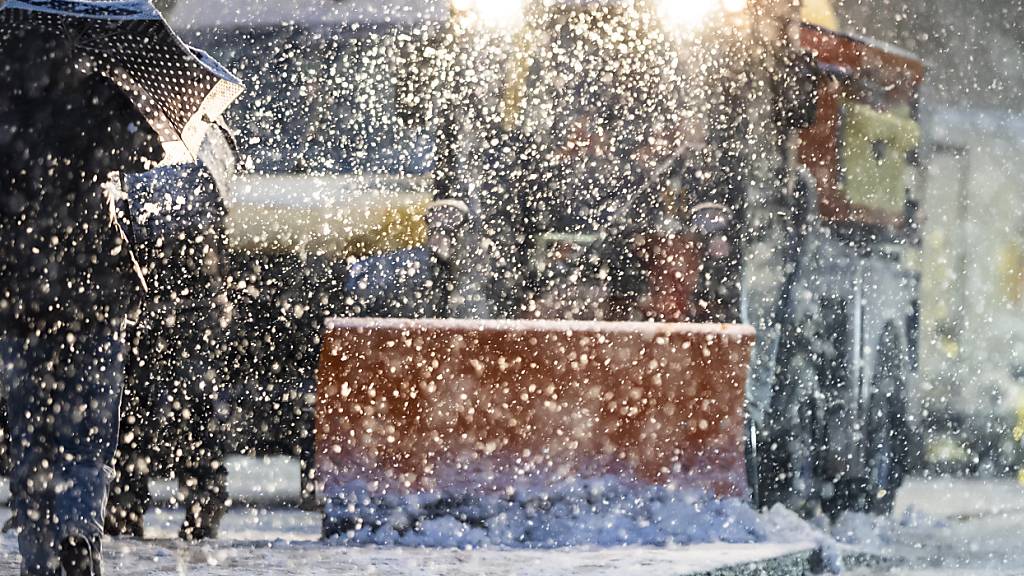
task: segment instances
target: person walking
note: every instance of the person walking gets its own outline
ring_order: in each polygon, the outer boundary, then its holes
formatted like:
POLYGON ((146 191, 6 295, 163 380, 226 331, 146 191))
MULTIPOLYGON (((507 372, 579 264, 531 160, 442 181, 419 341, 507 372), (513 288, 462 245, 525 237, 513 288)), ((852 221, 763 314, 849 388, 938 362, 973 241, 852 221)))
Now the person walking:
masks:
POLYGON ((104 2, 77 0, 4 0, 0 2, 0 332, 4 338, 12 458, 15 463, 10 482, 23 576, 98 576, 101 572, 101 541, 111 461, 116 447, 125 352, 125 327, 143 280, 120 223, 125 199, 120 174, 151 169, 169 150, 194 154, 204 134, 203 117, 217 117, 242 90, 237 81, 204 55, 183 45, 148 1, 104 2))
POLYGON ((9 351, 9 419, 14 467, 10 481, 24 575, 99 574, 100 540, 109 472, 106 466, 115 449, 125 347, 124 331, 136 280, 125 237, 117 222, 118 186, 110 174, 143 169, 161 156, 160 140, 126 95, 105 76, 80 72, 71 42, 60 34, 23 29, 5 29, 0 36, 0 217, 0 316, 9 351), (32 66, 21 64, 31 56, 32 66))
POLYGON ((142 304, 140 317, 130 337, 135 358, 126 369, 125 395, 123 400, 121 441, 115 461, 116 476, 110 491, 106 529, 107 535, 144 537, 144 514, 151 505, 149 482, 151 474, 174 474, 186 513, 178 537, 188 541, 215 538, 229 501, 225 460, 230 402, 226 392, 231 318, 232 314, 227 292, 227 252, 223 195, 229 188, 236 160, 227 127, 210 131, 196 162, 166 166, 128 178, 127 189, 138 256, 150 288, 142 304))

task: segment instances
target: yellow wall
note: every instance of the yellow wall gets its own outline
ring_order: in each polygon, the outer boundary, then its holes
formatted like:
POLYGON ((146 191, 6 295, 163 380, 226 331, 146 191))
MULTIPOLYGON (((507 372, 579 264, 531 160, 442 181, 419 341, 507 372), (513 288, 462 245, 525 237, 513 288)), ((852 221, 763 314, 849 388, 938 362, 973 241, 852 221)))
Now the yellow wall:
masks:
POLYGON ((833 7, 831 0, 803 0, 801 8, 801 18, 805 22, 821 26, 833 30, 839 30, 840 24, 833 7))

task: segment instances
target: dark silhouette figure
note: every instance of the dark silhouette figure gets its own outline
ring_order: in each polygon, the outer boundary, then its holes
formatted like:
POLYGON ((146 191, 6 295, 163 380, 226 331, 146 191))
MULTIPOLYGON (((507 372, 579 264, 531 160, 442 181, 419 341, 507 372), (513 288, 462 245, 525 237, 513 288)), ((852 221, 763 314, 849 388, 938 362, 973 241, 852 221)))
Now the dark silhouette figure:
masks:
POLYGON ((158 138, 122 91, 102 75, 83 72, 71 39, 57 32, 0 27, 0 331, 9 392, 9 423, 14 467, 11 484, 24 575, 99 574, 101 538, 110 462, 116 447, 125 350, 125 324, 137 295, 138 279, 125 235, 119 224, 119 206, 123 205, 117 173, 147 169, 147 161, 160 158, 158 138))

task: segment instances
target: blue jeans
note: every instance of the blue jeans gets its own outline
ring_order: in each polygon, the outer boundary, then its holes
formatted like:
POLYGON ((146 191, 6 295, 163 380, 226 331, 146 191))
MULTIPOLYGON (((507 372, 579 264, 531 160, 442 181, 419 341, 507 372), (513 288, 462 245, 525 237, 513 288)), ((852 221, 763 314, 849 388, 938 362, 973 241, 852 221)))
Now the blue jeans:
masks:
POLYGON ((110 329, 93 328, 74 334, 63 332, 25 339, 6 338, 0 341, 0 356, 8 389, 9 426, 14 467, 10 482, 24 575, 54 576, 59 574, 59 546, 66 537, 77 536, 91 539, 102 536, 104 511, 111 471, 109 467, 118 439, 120 398, 122 390, 125 346, 123 335, 110 329))

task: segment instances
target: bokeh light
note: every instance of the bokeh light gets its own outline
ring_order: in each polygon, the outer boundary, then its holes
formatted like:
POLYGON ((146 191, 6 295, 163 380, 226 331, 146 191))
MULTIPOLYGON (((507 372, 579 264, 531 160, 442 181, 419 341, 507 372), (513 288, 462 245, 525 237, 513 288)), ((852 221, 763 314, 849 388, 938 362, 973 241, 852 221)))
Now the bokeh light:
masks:
POLYGON ((485 26, 498 29, 513 29, 522 25, 524 18, 524 11, 523 0, 452 0, 452 6, 457 14, 476 19, 485 26))

